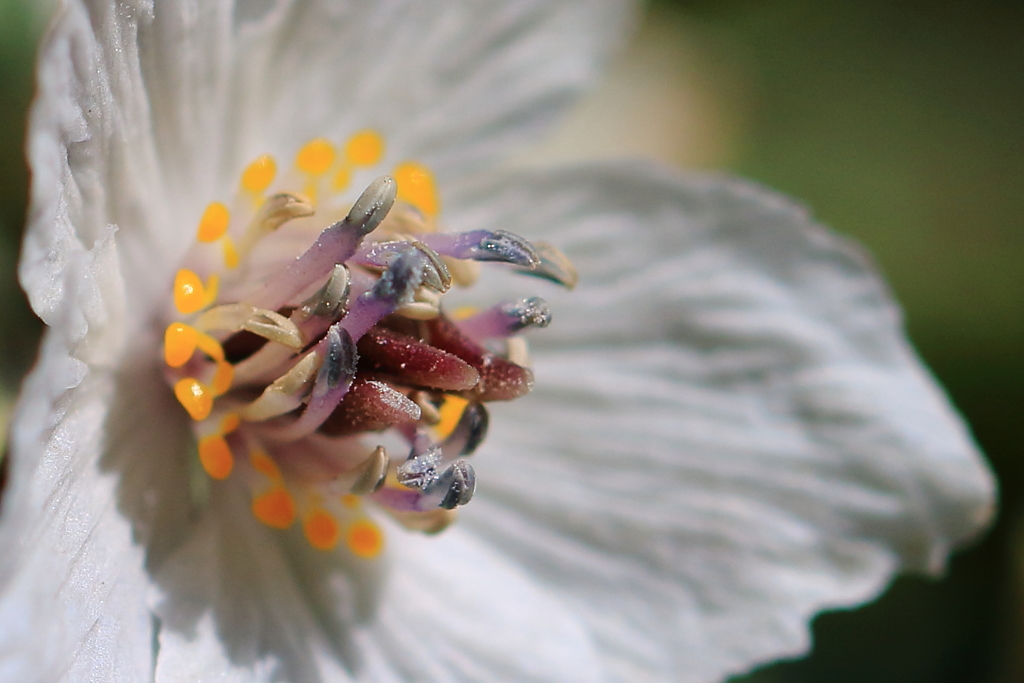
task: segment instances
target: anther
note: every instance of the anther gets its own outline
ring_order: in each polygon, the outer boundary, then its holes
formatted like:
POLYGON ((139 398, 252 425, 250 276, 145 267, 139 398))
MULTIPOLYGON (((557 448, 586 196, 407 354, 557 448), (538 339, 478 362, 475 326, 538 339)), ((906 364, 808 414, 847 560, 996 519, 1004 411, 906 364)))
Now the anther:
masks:
POLYGON ((199 226, 197 230, 197 239, 201 242, 208 243, 213 242, 219 239, 226 233, 230 219, 230 214, 228 209, 222 202, 213 202, 207 206, 200 220, 199 226))
POLYGON ((453 509, 458 506, 467 504, 472 499, 475 489, 475 473, 471 465, 462 460, 458 460, 452 463, 434 486, 439 487, 446 484, 447 488, 438 506, 443 509, 453 509))
POLYGON ((298 440, 316 431, 332 413, 344 397, 351 385, 355 374, 358 356, 354 342, 348 332, 341 327, 341 323, 336 323, 329 328, 325 337, 316 347, 315 353, 323 357, 307 406, 298 419, 289 424, 276 428, 272 437, 282 440, 298 440))
POLYGON ((254 161, 243 171, 240 183, 242 188, 248 192, 255 194, 261 193, 267 189, 273 180, 276 174, 276 163, 273 157, 269 155, 262 155, 254 161))
POLYGON ((412 162, 403 162, 396 167, 394 173, 398 182, 399 198, 408 203, 429 216, 436 216, 439 210, 439 202, 433 176, 427 168, 412 162))
POLYGON ((385 175, 374 181, 361 195, 344 220, 337 222, 323 231, 314 244, 286 268, 282 269, 265 283, 259 292, 252 297, 251 303, 275 310, 287 304, 299 293, 330 275, 337 264, 346 262, 353 256, 363 237, 377 227, 387 214, 394 202, 395 193, 394 180, 385 175))
POLYGON ((320 175, 326 172, 333 164, 336 154, 334 147, 327 139, 318 138, 309 142, 301 148, 296 156, 295 164, 302 171, 311 175, 320 175))
POLYGON ((489 425, 489 415, 482 403, 469 403, 466 407, 454 429, 441 446, 448 457, 470 456, 479 446, 486 436, 489 425))
POLYGON ((441 255, 455 258, 489 262, 503 262, 531 269, 541 263, 532 244, 523 237, 501 230, 495 231, 477 230, 464 233, 432 233, 419 236, 419 239, 441 255))
POLYGON ((347 224, 360 227, 360 231, 362 235, 368 234, 378 227, 389 212, 394 204, 397 192, 397 186, 395 180, 389 176, 381 176, 374 180, 363 192, 354 204, 344 220, 347 224))
POLYGON ((261 421, 287 413, 299 407, 313 385, 312 377, 320 370, 321 360, 320 354, 310 353, 305 356, 290 370, 267 387, 259 398, 239 411, 240 417, 248 421, 261 421))
POLYGON ((336 388, 344 381, 349 381, 355 375, 357 355, 354 343, 346 330, 342 329, 337 325, 332 325, 326 336, 327 344, 326 353, 318 374, 314 390, 314 396, 320 396, 336 388))
POLYGON ((421 412, 420 422, 427 425, 437 425, 441 419, 441 414, 430 398, 429 393, 422 391, 415 391, 410 394, 409 398, 420 408, 421 412))
POLYGON ((351 486, 350 493, 357 495, 366 495, 378 491, 385 483, 390 460, 386 449, 382 446, 377 446, 365 462, 359 477, 351 486))
POLYGON ((214 307, 203 312, 196 321, 196 327, 203 331, 235 332, 245 330, 271 341, 276 342, 293 349, 301 349, 305 343, 300 332, 294 323, 277 312, 266 309, 260 309, 245 303, 236 303, 214 307))
POLYGON ((259 240, 278 229, 282 225, 292 219, 310 216, 314 214, 313 205, 307 200, 292 194, 282 193, 271 196, 262 204, 246 229, 245 233, 237 249, 240 254, 247 255, 259 240))
POLYGON ((395 259, 411 247, 420 250, 427 260, 430 267, 424 267, 423 278, 423 285, 441 294, 451 289, 452 279, 448 267, 437 253, 422 242, 410 239, 379 242, 361 247, 355 255, 354 260, 362 265, 385 269, 391 266, 395 259))
POLYGON ((460 321, 457 326, 465 334, 477 341, 508 337, 529 328, 543 328, 549 326, 551 319, 550 310, 546 302, 539 297, 532 297, 510 302, 505 302, 460 321))
POLYGON ((439 480, 440 476, 437 472, 437 467, 440 463, 442 455, 440 449, 435 447, 421 454, 412 457, 396 468, 396 477, 399 483, 409 488, 418 489, 424 489, 432 485, 439 480))
POLYGON ((334 268, 331 275, 322 288, 303 303, 300 308, 304 317, 318 317, 332 319, 340 318, 347 304, 351 283, 348 268, 343 264, 337 264, 334 268))
POLYGON ((371 130, 364 130, 353 135, 348 141, 345 148, 346 160, 353 165, 364 166, 372 165, 378 162, 383 154, 384 148, 384 141, 378 132, 371 130))
POLYGON ((534 267, 522 269, 518 272, 548 280, 560 285, 570 290, 574 288, 578 281, 578 273, 575 267, 565 254, 552 245, 542 242, 537 242, 533 246, 539 261, 534 267))

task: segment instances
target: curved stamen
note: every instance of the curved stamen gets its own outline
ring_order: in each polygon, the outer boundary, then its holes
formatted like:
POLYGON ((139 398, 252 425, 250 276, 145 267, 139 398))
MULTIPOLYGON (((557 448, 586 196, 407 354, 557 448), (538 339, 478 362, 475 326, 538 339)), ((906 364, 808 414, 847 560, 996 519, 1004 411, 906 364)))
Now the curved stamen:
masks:
POLYGON ((294 323, 275 311, 257 308, 246 303, 236 303, 223 305, 207 309, 195 320, 195 327, 201 331, 236 332, 244 330, 292 349, 301 349, 305 342, 301 333, 294 323))
POLYGON ((542 242, 532 244, 540 261, 534 267, 521 269, 516 272, 545 279, 560 285, 570 290, 574 288, 578 281, 578 273, 570 260, 558 249, 552 245, 542 242))
POLYGON ((330 275, 335 266, 350 259, 363 238, 378 226, 393 206, 396 194, 396 185, 394 180, 386 175, 372 182, 355 203, 345 218, 324 230, 313 245, 290 265, 280 271, 264 284, 260 291, 254 295, 252 303, 268 309, 277 309, 287 304, 301 292, 330 275))
POLYGON ((365 266, 384 269, 389 267, 397 257, 411 246, 420 249, 431 262, 432 270, 429 277, 425 277, 423 284, 442 294, 450 289, 452 279, 447 267, 438 254, 424 243, 414 240, 408 241, 396 241, 378 242, 362 245, 353 257, 353 261, 365 266))
POLYGON ((439 475, 432 469, 430 483, 423 487, 411 487, 404 489, 385 487, 371 495, 373 499, 386 507, 399 511, 426 512, 437 508, 451 509, 469 502, 475 490, 475 473, 471 465, 462 460, 456 460, 439 475))
POLYGON ((514 301, 502 302, 489 309, 457 322, 459 330, 475 341, 480 342, 490 339, 498 339, 508 337, 530 328, 545 328, 550 324, 551 318, 550 310, 546 302, 539 297, 531 297, 514 301))
POLYGON ((250 223, 247 227, 237 248, 239 256, 244 258, 261 239, 277 229, 286 222, 295 218, 306 217, 314 215, 314 206, 305 199, 289 193, 282 193, 270 197, 262 204, 250 223))
POLYGON ((316 377, 307 407, 299 418, 291 424, 268 431, 267 435, 276 440, 297 440, 314 432, 330 415, 347 392, 355 375, 357 355, 353 340, 340 322, 331 326, 323 340, 317 345, 315 353, 321 356, 323 360, 316 377))
POLYGON ((533 268, 539 264, 540 260, 532 244, 524 238, 506 231, 475 230, 463 233, 431 233, 418 236, 419 240, 441 255, 461 259, 480 261, 504 262, 524 267, 533 268))
POLYGON ((364 465, 359 477, 351 486, 350 492, 355 495, 364 495, 376 492, 382 488, 385 482, 389 466, 389 457, 385 448, 378 445, 371 454, 364 465))

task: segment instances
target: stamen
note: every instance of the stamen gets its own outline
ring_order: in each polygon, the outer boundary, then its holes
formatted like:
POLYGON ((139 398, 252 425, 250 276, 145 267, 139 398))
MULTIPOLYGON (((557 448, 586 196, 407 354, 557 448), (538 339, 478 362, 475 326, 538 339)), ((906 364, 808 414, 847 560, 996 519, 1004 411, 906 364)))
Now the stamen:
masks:
POLYGON ((377 526, 367 519, 357 521, 350 525, 346 533, 346 545, 353 554, 363 559, 372 559, 376 557, 382 552, 384 543, 383 535, 377 526))
POLYGON ((330 550, 336 546, 340 538, 340 528, 335 518, 329 513, 321 508, 313 512, 306 517, 303 524, 304 535, 312 546, 320 550, 330 550))
POLYGON ((347 331, 342 328, 340 323, 332 325, 324 339, 316 348, 316 353, 324 358, 318 371, 309 402, 302 414, 295 422, 274 432, 272 437, 281 440, 296 440, 312 433, 328 418, 350 387, 356 368, 355 364, 357 356, 355 346, 347 331))
POLYGON ((177 310, 181 313, 186 315, 198 311, 212 303, 212 299, 216 296, 216 286, 217 280, 216 276, 211 275, 206 286, 195 272, 187 269, 180 269, 176 274, 174 286, 174 300, 177 310))
POLYGON ((299 293, 331 274, 336 264, 342 263, 350 259, 364 236, 376 228, 393 206, 396 192, 395 181, 389 177, 382 176, 369 185, 353 206, 346 218, 323 231, 312 246, 289 266, 271 278, 254 298, 253 303, 267 309, 278 309, 290 302, 299 293))
POLYGON ((243 330, 293 349, 301 349, 305 343, 299 330, 293 322, 273 310, 261 309, 242 303, 235 303, 215 307, 204 311, 195 322, 197 328, 206 331, 235 332, 243 330))
POLYGON ((384 142, 380 134, 372 130, 365 130, 357 133, 350 138, 345 149, 345 154, 349 163, 358 166, 369 166, 375 164, 381 159, 384 149, 384 142))
POLYGON ((433 175, 428 169, 421 165, 413 162, 405 162, 395 167, 394 176, 398 183, 398 198, 414 206, 428 216, 432 217, 437 215, 439 210, 439 202, 433 175))
POLYGON ((200 422, 208 417, 213 408, 213 392, 194 378, 186 377, 177 381, 174 387, 174 393, 179 402, 186 410, 192 419, 200 422))
POLYGON ((338 264, 334 268, 329 279, 319 291, 304 302, 299 309, 303 317, 308 318, 314 316, 329 319, 335 319, 341 317, 348 300, 351 281, 348 269, 344 264, 338 264))
POLYGON ((228 478, 233 468, 234 459, 230 447, 222 434, 215 434, 204 438, 199 441, 198 448, 200 461, 205 470, 212 478, 221 480, 228 478))
POLYGON ((475 489, 475 472, 469 464, 462 460, 456 460, 446 471, 438 484, 446 484, 447 487, 443 498, 438 506, 444 509, 452 509, 460 505, 465 505, 472 499, 475 489))
POLYGON ((289 220, 314 215, 313 205, 307 200, 292 194, 281 193, 272 196, 262 203, 246 230, 238 247, 238 252, 243 256, 248 254, 260 239, 273 232, 289 220))
POLYGON ((515 361, 525 359, 525 346, 513 334, 550 323, 548 306, 538 298, 523 299, 448 317, 441 300, 453 283, 467 287, 478 278, 481 262, 500 262, 569 287, 577 280, 572 265, 558 250, 505 231, 477 230, 454 235, 442 232, 436 220, 440 207, 434 175, 420 163, 404 162, 368 185, 341 221, 332 222, 297 258, 287 249, 306 234, 306 221, 259 244, 289 221, 312 216, 316 206, 333 220, 344 197, 335 194, 318 205, 317 193, 340 190, 384 158, 385 144, 379 132, 364 129, 337 146, 326 138, 313 139, 299 149, 284 180, 296 194, 280 191, 276 159, 263 155, 243 169, 232 201, 207 203, 172 289, 174 307, 164 333, 164 369, 178 401, 192 419, 200 464, 211 479, 240 481, 250 489, 252 513, 264 525, 283 530, 299 522, 308 544, 325 551, 343 544, 356 558, 371 559, 383 552, 383 531, 363 513, 362 499, 370 500, 407 528, 436 533, 456 519, 453 509, 470 501, 475 489, 475 471, 464 459, 482 443, 490 421, 483 401, 512 399, 529 391, 533 373, 515 361), (409 443, 409 456, 394 464, 383 445, 370 450, 362 439, 379 430, 409 443))
POLYGON ((510 302, 503 302, 486 311, 478 313, 459 322, 458 327, 462 332, 478 342, 490 339, 497 339, 511 336, 529 328, 545 328, 550 324, 551 318, 550 310, 546 302, 537 296, 510 302))
POLYGON ((425 489, 440 479, 436 468, 441 462, 442 455, 440 449, 435 447, 423 453, 410 458, 396 468, 397 481, 404 486, 415 489, 425 489))
POLYGON ((298 168, 305 173, 316 176, 324 174, 333 164, 336 154, 334 146, 327 140, 320 137, 311 141, 301 148, 296 157, 295 163, 298 168))
POLYGON ((441 255, 459 259, 470 259, 478 261, 492 261, 503 262, 530 268, 535 267, 541 262, 532 244, 522 237, 506 231, 478 230, 464 233, 433 233, 420 236, 420 240, 441 255))
POLYGON ((383 446, 377 446, 367 460, 359 477, 352 485, 350 489, 351 494, 360 496, 378 491, 385 483, 390 461, 387 451, 383 446))
POLYGON ((475 488, 475 474, 473 468, 463 460, 456 460, 438 476, 436 466, 440 459, 438 451, 434 449, 425 454, 411 459, 398 468, 398 481, 408 488, 402 489, 386 487, 372 495, 373 499, 386 507, 400 511, 410 511, 425 512, 438 508, 449 509, 468 503, 472 498, 475 488), (406 473, 406 478, 410 483, 403 482, 403 467, 414 463, 406 473), (430 482, 422 486, 416 485, 423 481, 430 482), (425 458, 430 455, 434 460, 425 458))
POLYGON ((443 452, 446 458, 462 457, 470 455, 478 448, 485 438, 489 425, 489 415, 485 407, 479 403, 470 403, 463 411, 456 425, 442 444, 443 452))
POLYGON ((387 269, 399 255, 412 247, 419 249, 430 262, 431 267, 424 275, 424 284, 439 293, 447 292, 450 288, 452 280, 448 267, 439 255, 425 244, 416 240, 395 240, 397 241, 378 242, 360 247, 353 257, 353 261, 365 266, 387 269))
POLYGON ((258 399, 241 409, 239 414, 242 419, 253 422, 262 421, 288 413, 300 407, 305 396, 313 389, 312 376, 320 370, 322 357, 314 352, 306 355, 290 370, 267 387, 258 399))
POLYGON ((286 529, 293 524, 296 514, 294 500, 289 492, 282 486, 275 486, 265 493, 256 497, 252 504, 252 510, 255 517, 264 524, 279 529, 286 529))
POLYGON ((262 155, 253 162, 243 171, 240 184, 243 190, 253 194, 258 194, 264 192, 273 181, 276 174, 276 163, 273 157, 269 155, 262 155))
POLYGON ((554 282, 570 290, 574 288, 578 281, 578 274, 572 262, 557 248, 547 243, 538 242, 533 245, 540 262, 534 267, 517 271, 524 274, 530 275, 554 282))
POLYGON ((440 419, 434 429, 434 432, 438 439, 443 440, 448 438, 455 430, 461 419, 464 412, 469 404, 469 400, 459 396, 449 395, 445 399, 439 410, 440 419))
POLYGON ((227 231, 230 220, 230 214, 228 209, 223 203, 217 202, 213 202, 207 206, 201 218, 197 232, 197 239, 201 242, 206 243, 210 243, 222 238, 227 231))

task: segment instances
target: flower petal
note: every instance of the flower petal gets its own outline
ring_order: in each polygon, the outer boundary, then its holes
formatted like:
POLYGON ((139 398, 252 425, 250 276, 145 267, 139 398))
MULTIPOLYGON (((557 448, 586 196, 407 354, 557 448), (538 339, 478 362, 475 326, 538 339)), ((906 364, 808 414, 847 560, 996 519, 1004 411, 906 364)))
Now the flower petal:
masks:
POLYGON ((476 465, 481 484, 464 523, 519 560, 584 616, 616 680, 711 681, 808 648, 807 620, 818 610, 861 602, 875 596, 898 568, 941 571, 950 548, 975 533, 991 517, 994 483, 962 423, 918 361, 903 336, 898 309, 859 250, 809 221, 805 211, 776 195, 740 182, 700 178, 686 180, 640 165, 608 165, 482 182, 462 195, 470 209, 450 217, 453 228, 507 228, 532 237, 523 220, 541 216, 543 236, 563 248, 580 269, 580 286, 568 296, 551 295, 554 323, 534 345, 536 389, 527 399, 494 410, 487 452, 476 465))
POLYGON ((589 635, 559 596, 537 585, 533 578, 461 528, 453 527, 437 536, 408 535, 393 538, 393 567, 378 615, 362 641, 369 665, 362 680, 473 681, 510 681, 564 683, 600 682, 599 660, 589 635))
POLYGON ((346 680, 381 681, 500 680, 566 682, 597 681, 597 658, 586 633, 555 596, 547 594, 477 541, 456 529, 431 539, 388 525, 388 564, 356 562, 340 553, 314 551, 300 540, 251 523, 246 505, 232 488, 217 487, 209 509, 184 545, 170 557, 159 572, 157 681, 206 680, 270 681, 283 679, 297 683, 346 680))
POLYGON ((0 531, 0 646, 0 679, 15 681, 68 681, 100 680, 125 683, 147 679, 152 654, 149 613, 144 602, 149 588, 141 549, 133 543, 131 526, 116 507, 117 478, 101 471, 99 463, 110 385, 99 378, 85 377, 82 363, 68 356, 62 340, 51 334, 44 346, 40 364, 27 382, 12 424, 10 458, 11 476, 4 494, 0 531))
POLYGON ((141 27, 143 70, 151 101, 162 103, 153 114, 163 156, 183 159, 185 180, 196 188, 193 163, 213 150, 250 156, 268 152, 258 146, 277 142, 271 152, 293 154, 301 143, 322 135, 339 142, 367 126, 382 132, 389 146, 407 157, 420 157, 448 173, 512 149, 562 108, 572 95, 595 77, 600 62, 617 46, 632 13, 630 1, 578 0, 555 3, 532 0, 513 3, 491 3, 463 0, 434 5, 405 0, 342 2, 327 0, 283 0, 259 4, 222 0, 201 6, 179 0, 154 4, 154 21, 141 27))
POLYGON ((130 321, 148 322, 154 302, 162 298, 204 208, 210 201, 230 199, 246 162, 268 152, 287 160, 309 139, 325 135, 339 142, 367 126, 379 130, 387 141, 386 165, 411 157, 429 163, 444 177, 512 149, 545 122, 596 73, 598 63, 616 45, 630 14, 630 1, 583 0, 502 4, 461 1, 440 6, 400 0, 361 3, 314 0, 242 3, 235 2, 70 0, 64 3, 40 51, 39 92, 31 116, 28 153, 33 171, 32 206, 19 274, 33 306, 48 323, 64 303, 68 277, 63 264, 89 250, 111 225, 119 229, 118 254, 130 286, 125 290, 130 321))

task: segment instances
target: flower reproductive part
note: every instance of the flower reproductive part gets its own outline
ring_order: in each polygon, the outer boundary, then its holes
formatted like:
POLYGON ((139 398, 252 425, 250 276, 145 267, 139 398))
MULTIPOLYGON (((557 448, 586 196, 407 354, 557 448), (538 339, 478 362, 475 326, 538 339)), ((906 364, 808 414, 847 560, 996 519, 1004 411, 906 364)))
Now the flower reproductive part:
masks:
POLYGON ((481 263, 500 263, 572 288, 577 278, 572 265, 558 250, 505 231, 441 232, 437 223, 440 201, 431 171, 408 161, 371 181, 353 203, 343 201, 352 177, 377 165, 384 155, 384 139, 372 130, 353 135, 341 151, 325 139, 314 139, 298 150, 291 170, 279 174, 275 158, 263 155, 243 170, 235 197, 229 203, 211 202, 199 219, 195 242, 176 273, 164 336, 165 374, 179 403, 191 418, 201 467, 214 480, 236 480, 250 490, 253 516, 267 526, 284 530, 298 523, 311 546, 327 550, 342 544, 358 557, 373 558, 383 549, 383 533, 362 505, 367 499, 409 528, 438 531, 452 521, 455 508, 471 501, 477 477, 467 459, 484 440, 489 421, 485 403, 517 399, 530 391, 533 381, 520 331, 548 326, 552 317, 546 303, 538 297, 498 302, 488 309, 447 311, 442 304, 449 288, 473 285, 481 263))

